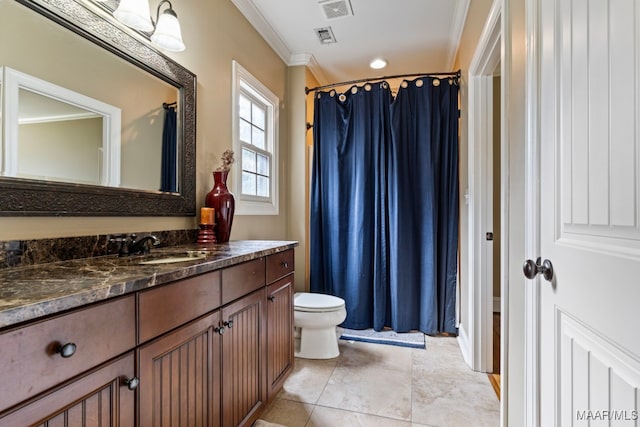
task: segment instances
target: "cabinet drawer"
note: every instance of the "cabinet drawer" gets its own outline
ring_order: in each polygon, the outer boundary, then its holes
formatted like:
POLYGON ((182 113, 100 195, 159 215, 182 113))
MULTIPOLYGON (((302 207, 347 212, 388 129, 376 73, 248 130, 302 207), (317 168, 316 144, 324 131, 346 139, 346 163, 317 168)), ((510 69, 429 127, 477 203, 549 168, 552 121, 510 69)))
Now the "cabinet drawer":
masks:
POLYGON ((131 352, 115 360, 51 393, 46 395, 19 409, 4 416, 0 416, 0 425, 5 427, 44 426, 106 426, 133 427, 135 420, 134 406, 135 402, 135 391, 128 389, 125 381, 133 377, 135 369, 134 354, 131 352))
POLYGON ((67 314, 27 325, 0 335, 0 377, 4 386, 0 388, 0 411, 12 406, 131 349, 135 346, 135 300, 133 295, 109 302, 74 311, 67 314), (69 357, 63 357, 57 352, 64 344, 75 344, 76 351, 69 357))
POLYGON ((222 270, 222 305, 239 298, 265 285, 265 262, 264 257, 227 268, 222 270))
POLYGON ((221 306, 220 272, 216 271, 182 280, 160 287, 144 291, 139 293, 139 343, 145 342, 168 331, 188 322, 221 306))
POLYGON ((274 254, 268 256, 266 261, 267 269, 267 283, 271 283, 288 274, 294 271, 294 249, 290 249, 286 251, 274 254))

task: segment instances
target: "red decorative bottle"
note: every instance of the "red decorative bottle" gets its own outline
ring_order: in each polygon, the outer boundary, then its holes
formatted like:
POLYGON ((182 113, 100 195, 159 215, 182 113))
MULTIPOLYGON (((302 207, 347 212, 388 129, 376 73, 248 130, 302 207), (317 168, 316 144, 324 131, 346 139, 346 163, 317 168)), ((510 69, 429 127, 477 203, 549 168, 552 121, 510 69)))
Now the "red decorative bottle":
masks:
POLYGON ((218 243, 224 243, 229 241, 233 220, 235 208, 235 200, 233 194, 228 189, 226 183, 229 171, 213 171, 214 185, 212 189, 206 196, 205 205, 215 209, 215 230, 216 238, 218 243))

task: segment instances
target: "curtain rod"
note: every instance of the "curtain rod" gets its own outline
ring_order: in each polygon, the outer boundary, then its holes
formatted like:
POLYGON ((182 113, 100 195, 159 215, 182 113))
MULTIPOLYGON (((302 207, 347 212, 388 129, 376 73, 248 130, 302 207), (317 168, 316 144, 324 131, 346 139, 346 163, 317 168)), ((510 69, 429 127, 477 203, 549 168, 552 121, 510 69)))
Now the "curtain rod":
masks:
POLYGON ((360 79, 336 83, 329 84, 312 88, 305 87, 305 94, 308 95, 308 93, 322 89, 351 84, 384 80, 389 79, 401 78, 406 77, 429 76, 455 76, 456 83, 460 80, 461 73, 460 69, 453 72, 420 73, 394 75, 370 78, 368 79, 360 79))

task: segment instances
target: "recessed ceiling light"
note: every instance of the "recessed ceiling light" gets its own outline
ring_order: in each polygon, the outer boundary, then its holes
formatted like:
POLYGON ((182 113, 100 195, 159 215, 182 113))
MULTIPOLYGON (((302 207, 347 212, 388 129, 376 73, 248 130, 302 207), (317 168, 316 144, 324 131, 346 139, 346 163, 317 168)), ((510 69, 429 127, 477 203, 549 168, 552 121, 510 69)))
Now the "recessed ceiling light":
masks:
POLYGON ((381 58, 376 58, 370 62, 370 67, 374 69, 381 69, 387 66, 387 61, 381 58))

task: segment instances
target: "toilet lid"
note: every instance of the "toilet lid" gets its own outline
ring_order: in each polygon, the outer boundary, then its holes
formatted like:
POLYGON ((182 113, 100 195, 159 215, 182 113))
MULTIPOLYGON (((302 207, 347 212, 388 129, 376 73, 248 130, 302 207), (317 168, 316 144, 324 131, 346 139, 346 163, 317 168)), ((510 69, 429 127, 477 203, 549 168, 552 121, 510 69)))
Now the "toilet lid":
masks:
POLYGON ((329 295, 316 293, 295 293, 294 298, 294 306, 296 310, 305 311, 324 311, 343 308, 344 307, 345 301, 341 298, 329 295))

